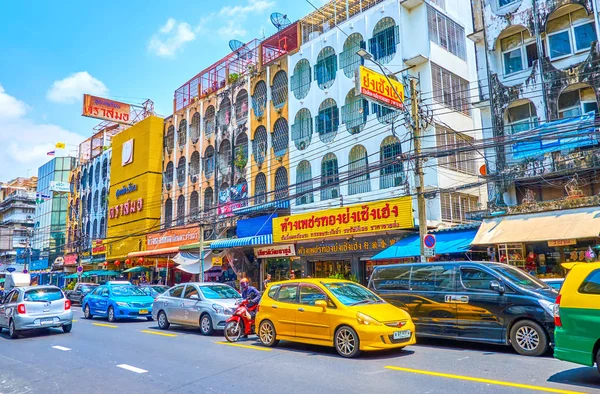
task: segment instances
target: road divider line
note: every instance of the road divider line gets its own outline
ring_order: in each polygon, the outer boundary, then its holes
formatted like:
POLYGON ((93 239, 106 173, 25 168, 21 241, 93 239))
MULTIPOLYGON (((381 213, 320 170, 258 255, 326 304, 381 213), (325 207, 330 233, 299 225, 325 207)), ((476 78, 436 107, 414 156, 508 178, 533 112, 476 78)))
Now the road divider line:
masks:
POLYGON ((392 370, 417 374, 447 378, 488 384, 525 389, 536 391, 564 394, 583 394, 585 393, 541 386, 537 386, 517 383, 494 380, 458 375, 436 372, 391 366, 387 366, 384 368, 392 370))
POLYGON ((118 326, 116 325, 107 324, 103 323, 92 323, 92 325, 101 327, 114 328, 118 328, 118 326))
POLYGON ((143 369, 132 366, 125 364, 119 364, 121 365, 117 365, 117 367, 134 372, 140 374, 149 372, 148 371, 143 369))
POLYGON ((230 346, 237 347, 245 348, 254 350, 265 351, 269 352, 273 350, 272 349, 251 345, 247 345, 232 343, 222 341, 220 342, 214 342, 217 344, 230 346))
POLYGON ((66 347, 60 346, 52 346, 52 348, 63 351, 70 351, 71 349, 66 347))
POLYGON ((156 331, 146 330, 141 330, 142 334, 143 333, 149 334, 162 336, 169 337, 177 337, 177 334, 167 333, 160 332, 156 331))

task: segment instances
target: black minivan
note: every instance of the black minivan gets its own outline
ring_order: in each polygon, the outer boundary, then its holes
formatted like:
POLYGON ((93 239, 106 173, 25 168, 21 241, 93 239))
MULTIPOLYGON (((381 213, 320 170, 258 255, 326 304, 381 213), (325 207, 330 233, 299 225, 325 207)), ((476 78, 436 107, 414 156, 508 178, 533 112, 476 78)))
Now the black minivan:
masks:
POLYGON ((553 318, 553 306, 558 293, 546 284, 520 269, 503 263, 475 262, 442 262, 399 264, 375 267, 367 286, 387 301, 409 312, 416 326, 417 336, 442 338, 510 345, 520 354, 530 356, 539 356, 545 353, 553 342, 554 323, 553 318))

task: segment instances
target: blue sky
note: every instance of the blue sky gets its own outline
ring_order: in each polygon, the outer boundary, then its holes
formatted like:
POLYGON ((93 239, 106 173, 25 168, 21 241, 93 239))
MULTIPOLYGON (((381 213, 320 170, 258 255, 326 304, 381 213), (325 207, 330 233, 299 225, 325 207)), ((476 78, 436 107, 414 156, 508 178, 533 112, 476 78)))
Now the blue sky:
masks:
MULTIPOLYGON (((229 52, 228 41, 233 38, 245 41, 274 33, 275 29, 269 21, 270 13, 276 11, 287 14, 291 20, 296 20, 314 10, 305 0, 229 0, 213 1, 203 0, 137 1, 108 0, 98 3, 67 0, 34 2, 6 1, 0 4, 0 112, 0 181, 6 181, 17 176, 36 175, 38 167, 50 158, 45 155, 59 141, 75 144, 88 137, 98 121, 81 117, 81 94, 88 92, 131 103, 142 103, 147 97, 155 101, 155 110, 162 115, 171 115, 174 90, 200 71, 229 52)), ((316 6, 323 4, 324 0, 312 0, 316 6)))

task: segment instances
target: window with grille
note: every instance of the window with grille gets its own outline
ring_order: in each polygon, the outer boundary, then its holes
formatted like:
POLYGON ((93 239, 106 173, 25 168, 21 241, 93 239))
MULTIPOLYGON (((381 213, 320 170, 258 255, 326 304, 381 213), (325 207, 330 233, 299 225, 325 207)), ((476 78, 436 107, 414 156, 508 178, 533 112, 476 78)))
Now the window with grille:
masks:
POLYGON ((367 121, 367 118, 369 111, 368 101, 364 99, 359 95, 355 95, 355 90, 354 88, 346 95, 345 104, 342 108, 342 123, 345 124, 347 129, 350 134, 358 134, 363 128, 367 121))
POLYGON ((105 219, 103 218, 101 218, 100 222, 100 226, 99 230, 100 238, 105 238, 106 236, 106 232, 105 219))
POLYGON ((87 238, 88 236, 89 238, 90 234, 91 221, 87 221, 86 226, 85 234, 87 238))
POLYGON ((288 189, 288 175, 286 167, 279 167, 275 173, 275 200, 284 200, 289 196, 288 189))
POLYGON ((438 165, 451 170, 473 175, 477 175, 477 152, 471 148, 475 139, 465 134, 456 132, 440 125, 436 125, 435 129, 436 133, 437 145, 438 150, 445 151, 456 151, 456 153, 443 157, 438 157, 438 165))
POLYGON ((165 201, 164 222, 164 227, 167 228, 171 227, 173 219, 173 206, 171 198, 169 198, 165 201))
POLYGON ((301 100, 305 98, 309 93, 312 81, 311 70, 310 62, 306 59, 301 59, 296 65, 294 69, 294 73, 291 78, 290 82, 292 91, 297 100, 301 100))
POLYGON ((315 79, 319 87, 324 90, 332 86, 336 78, 337 66, 337 58, 335 51, 332 47, 325 47, 320 52, 317 58, 317 62, 315 65, 315 79))
POLYGON ((255 117, 262 117, 266 108, 267 98, 267 86, 264 81, 260 81, 255 85, 254 92, 252 98, 252 104, 255 117))
POLYGON ((90 166, 88 177, 88 183, 91 188, 93 185, 94 168, 93 164, 92 166, 90 166))
POLYGON ((170 125, 167 130, 166 134, 165 135, 165 148, 169 154, 173 151, 175 139, 175 129, 173 125, 170 125))
POLYGON ((190 126, 190 138, 192 142, 192 143, 196 143, 199 139, 200 135, 200 114, 201 113, 197 112, 192 116, 192 120, 190 126))
POLYGON ((371 103, 372 111, 376 116, 379 122, 383 124, 392 124, 399 116, 399 111, 381 105, 376 103, 371 103))
POLYGON ((103 188, 101 192, 100 205, 101 209, 104 209, 106 206, 106 201, 107 197, 106 192, 106 188, 103 188))
POLYGON ((232 160, 231 143, 227 140, 223 140, 220 146, 218 161, 219 171, 224 174, 229 173, 231 168, 232 160))
POLYGON ((339 124, 339 110, 334 99, 328 98, 319 106, 319 114, 315 117, 316 128, 320 138, 323 143, 328 143, 333 141, 337 132, 339 124))
POLYGON ((359 33, 352 33, 346 40, 343 47, 343 50, 340 54, 340 65, 346 77, 350 78, 354 78, 355 72, 363 62, 362 58, 357 53, 359 49, 366 49, 366 45, 364 41, 363 36, 359 33))
POLYGON ((431 65, 432 76, 433 96, 434 101, 454 110, 470 116, 469 87, 469 82, 432 62, 431 65))
POLYGON ((272 135, 273 147, 274 153, 276 157, 281 157, 287 152, 289 141, 288 121, 284 118, 280 118, 275 122, 274 126, 273 137, 272 135))
POLYGON ((92 232, 93 232, 92 238, 95 239, 99 238, 98 237, 98 220, 96 219, 94 219, 93 224, 93 228, 92 232))
POLYGON ((377 60, 381 63, 385 64, 390 62, 393 58, 396 52, 397 45, 399 44, 399 27, 391 17, 385 17, 376 24, 373 31, 373 37, 369 41, 369 49, 375 60, 377 60))
POLYGON ((84 189, 86 188, 87 182, 87 171, 88 170, 84 169, 81 178, 81 188, 84 189))
POLYGON ((394 187, 401 186, 404 180, 403 171, 403 167, 401 159, 402 150, 401 147, 401 143, 397 137, 393 136, 387 136, 382 142, 380 149, 380 162, 381 167, 380 180, 380 189, 384 189, 394 187))
POLYGON ((209 106, 205 112, 204 125, 204 132, 207 137, 208 137, 214 133, 215 127, 215 107, 211 105, 212 106, 209 106))
POLYGON ((179 124, 178 134, 177 137, 178 141, 178 145, 180 149, 183 149, 187 141, 187 121, 186 119, 182 119, 179 124))
POLYGON ((214 149, 212 145, 210 145, 206 148, 204 156, 204 173, 207 178, 211 176, 214 172, 215 165, 214 156, 214 149))
POLYGON ((295 118, 294 123, 291 127, 292 139, 295 145, 298 150, 302 150, 306 149, 309 145, 312 137, 313 129, 312 117, 310 112, 307 108, 303 108, 296 114, 295 118))
POLYGON ((181 226, 185 224, 185 197, 182 195, 180 195, 177 200, 177 217, 176 222, 177 226, 181 226))
POLYGON ((100 181, 101 167, 99 162, 96 166, 95 171, 95 182, 97 185, 100 181))
POLYGON ((312 193, 313 185, 312 174, 311 169, 311 165, 309 161, 303 160, 298 164, 296 172, 296 204, 298 205, 309 204, 314 202, 313 191, 312 193))
POLYGON ((322 158, 321 169, 321 200, 326 200, 340 197, 339 196, 339 183, 338 160, 334 153, 328 153, 322 158))
POLYGON ((198 179, 198 177, 200 170, 200 155, 198 151, 194 151, 191 156, 189 166, 189 175, 192 182, 192 183, 196 183, 198 179))
POLYGON ((245 122, 247 118, 248 112, 248 94, 246 90, 242 88, 237 95, 236 100, 235 106, 236 116, 236 121, 238 125, 245 122))
POLYGON ((185 183, 186 169, 186 161, 185 157, 180 157, 177 168, 177 182, 179 187, 183 187, 185 183))
POLYGON ((189 208, 189 212, 190 220, 196 220, 198 219, 199 207, 199 195, 197 191, 193 191, 190 195, 189 208))
POLYGON ((217 116, 217 122, 219 130, 223 132, 227 131, 229 125, 231 121, 231 102, 229 98, 224 98, 221 102, 217 116))
POLYGON ((265 173, 259 172, 255 178, 255 182, 254 205, 258 205, 266 203, 267 198, 266 195, 267 191, 266 178, 265 173))
POLYGON ((236 137, 235 156, 235 165, 238 169, 242 170, 246 167, 248 159, 248 138, 246 133, 242 133, 236 137))
POLYGON ((96 211, 98 210, 99 203, 98 196, 98 191, 95 191, 93 197, 93 210, 96 211))
POLYGON ((173 162, 169 161, 167 165, 165 171, 164 176, 164 180, 165 186, 167 190, 171 190, 172 185, 173 181, 173 175, 174 167, 173 162))
POLYGON ((85 196, 83 196, 82 203, 82 212, 84 216, 87 215, 87 204, 85 196))
POLYGON ((442 220, 447 222, 458 223, 462 223, 466 222, 466 213, 477 210, 479 197, 473 195, 458 193, 440 193, 441 212, 442 220))
POLYGON ((102 177, 103 181, 105 181, 107 180, 108 172, 108 164, 107 159, 104 159, 102 165, 102 177))
POLYGON ((360 144, 352 148, 349 154, 348 177, 348 194, 351 195, 368 192, 371 190, 370 183, 370 177, 368 165, 368 158, 366 148, 360 144))
POLYGON ((466 60, 466 40, 464 28, 442 13, 435 8, 427 4, 428 27, 430 40, 455 55, 464 60, 466 60))
POLYGON ((281 70, 275 74, 271 90, 272 96, 272 101, 275 108, 280 108, 284 106, 287 100, 288 92, 288 80, 286 71, 281 70))
POLYGON ((203 203, 204 208, 204 212, 207 212, 211 210, 213 206, 214 197, 214 193, 212 188, 208 186, 205 190, 204 195, 204 205, 203 203))
POLYGON ((254 159, 258 165, 262 165, 265 159, 267 151, 267 129, 263 126, 259 126, 255 132, 254 138, 252 146, 254 159))

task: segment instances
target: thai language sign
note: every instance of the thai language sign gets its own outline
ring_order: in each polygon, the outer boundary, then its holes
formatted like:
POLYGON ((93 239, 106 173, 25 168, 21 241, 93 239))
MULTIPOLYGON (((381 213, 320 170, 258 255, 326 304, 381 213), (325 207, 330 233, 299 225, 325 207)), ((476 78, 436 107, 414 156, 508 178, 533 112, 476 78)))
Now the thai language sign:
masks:
POLYGON ((134 213, 139 212, 143 210, 143 198, 139 198, 136 200, 129 200, 129 199, 125 202, 109 208, 109 219, 114 219, 118 218, 122 216, 127 216, 134 213))
POLYGON ((147 235, 147 249, 150 250, 162 248, 174 247, 181 246, 199 241, 200 230, 198 226, 193 228, 175 229, 147 235))
POLYGON ((83 111, 82 115, 88 117, 105 120, 126 124, 130 124, 130 113, 131 109, 130 105, 124 103, 85 94, 84 93, 83 111))
POLYGON ((401 197, 396 199, 386 200, 315 212, 278 218, 273 219, 273 242, 303 241, 322 238, 351 236, 359 234, 368 234, 385 231, 406 229, 414 227, 411 197, 401 197))
POLYGON ((292 244, 285 245, 277 245, 265 247, 257 248, 254 249, 256 258, 271 258, 286 257, 295 256, 295 246, 292 244))
POLYGON ((323 242, 299 244, 297 247, 297 252, 299 256, 321 256, 325 254, 334 254, 338 255, 342 253, 366 252, 375 253, 395 244, 397 242, 396 238, 386 236, 381 237, 365 237, 348 241, 344 240, 340 240, 328 242, 323 242))
POLYGON ((386 106, 400 109, 404 109, 404 87, 402 83, 394 80, 390 77, 389 80, 382 74, 378 73, 363 66, 360 66, 356 80, 357 89, 361 95, 365 96, 386 106))

